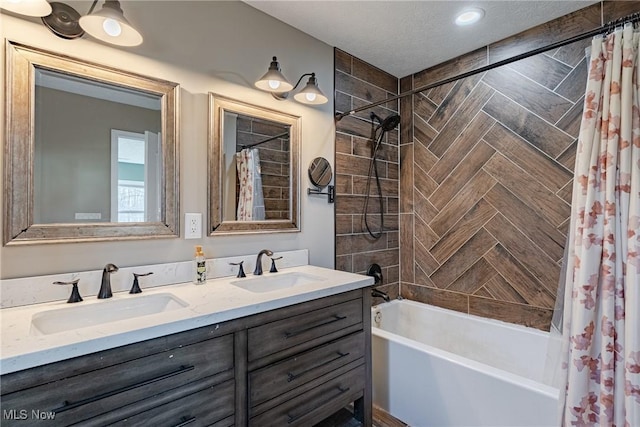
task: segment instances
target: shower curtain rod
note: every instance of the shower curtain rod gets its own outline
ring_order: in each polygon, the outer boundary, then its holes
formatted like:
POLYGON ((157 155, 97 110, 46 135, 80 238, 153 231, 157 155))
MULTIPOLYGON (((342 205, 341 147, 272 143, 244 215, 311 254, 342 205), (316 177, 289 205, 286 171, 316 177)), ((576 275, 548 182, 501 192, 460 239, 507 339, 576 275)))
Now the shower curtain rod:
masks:
POLYGON ((255 143, 246 145, 241 145, 242 149, 249 148, 251 148, 262 144, 276 139, 283 138, 289 135, 289 132, 283 132, 285 133, 278 134, 276 135, 263 140, 255 143))
POLYGON ((608 23, 598 28, 564 40, 547 45, 482 67, 431 83, 386 99, 368 104, 343 113, 335 112, 335 121, 339 121, 343 118, 368 109, 415 94, 449 83, 475 75, 505 65, 551 50, 559 48, 612 30, 618 26, 628 23, 632 23, 640 21, 640 12, 636 12, 608 23))

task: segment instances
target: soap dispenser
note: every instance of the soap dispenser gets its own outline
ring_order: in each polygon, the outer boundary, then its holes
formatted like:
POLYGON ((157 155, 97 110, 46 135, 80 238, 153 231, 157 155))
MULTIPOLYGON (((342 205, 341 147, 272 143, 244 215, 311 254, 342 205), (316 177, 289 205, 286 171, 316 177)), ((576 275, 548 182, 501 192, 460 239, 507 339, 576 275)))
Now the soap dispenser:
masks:
POLYGON ((202 250, 202 246, 196 244, 195 261, 195 271, 194 284, 203 284, 207 281, 206 274, 206 259, 204 254, 202 250))

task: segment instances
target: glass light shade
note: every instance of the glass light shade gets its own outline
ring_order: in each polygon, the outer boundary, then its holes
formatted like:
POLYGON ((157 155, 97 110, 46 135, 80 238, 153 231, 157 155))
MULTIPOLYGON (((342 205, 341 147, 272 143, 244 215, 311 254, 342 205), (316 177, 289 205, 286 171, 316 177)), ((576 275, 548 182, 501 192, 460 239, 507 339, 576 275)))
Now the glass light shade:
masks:
POLYGON ((309 79, 305 87, 300 91, 294 95, 294 99, 299 102, 306 104, 310 104, 315 105, 323 104, 328 102, 328 98, 321 92, 317 85, 317 83, 314 72, 309 79))
POLYGON ((280 71, 280 68, 276 57, 274 56, 268 70, 260 79, 255 82, 255 86, 259 89, 274 93, 282 93, 292 91, 293 86, 280 71))
POLYGON ((0 0, 0 8, 4 9, 17 14, 38 17, 47 16, 52 13, 52 8, 46 0, 0 0))
POLYGON ((81 17, 79 23, 84 31, 94 37, 105 42, 121 46, 136 46, 141 44, 143 40, 142 36, 125 18, 119 5, 119 2, 107 0, 100 11, 81 17))

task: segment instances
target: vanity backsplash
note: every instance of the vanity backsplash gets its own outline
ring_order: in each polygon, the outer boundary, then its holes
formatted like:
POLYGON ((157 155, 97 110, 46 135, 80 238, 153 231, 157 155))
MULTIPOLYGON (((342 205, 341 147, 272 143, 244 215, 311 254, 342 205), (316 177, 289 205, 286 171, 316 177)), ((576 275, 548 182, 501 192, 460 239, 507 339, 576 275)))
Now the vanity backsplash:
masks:
MULTIPOLYGON (((82 298, 97 296, 100 287, 102 275, 102 269, 96 270, 0 280, 0 308, 7 308, 68 299, 71 292, 71 286, 53 285, 55 281, 69 282, 76 279, 80 279, 78 286, 82 298)), ((180 262, 146 265, 119 268, 118 272, 111 274, 111 285, 113 292, 128 292, 133 282, 133 273, 140 274, 152 272, 154 274, 139 278, 141 289, 149 288, 187 282, 192 282, 194 273, 194 264, 192 260, 180 262)), ((207 259, 207 279, 235 276, 239 267, 229 264, 244 261, 244 269, 249 275, 255 267, 257 250, 256 254, 219 258, 207 259)), ((277 269, 308 265, 308 249, 290 251, 274 252, 273 257, 283 257, 276 262, 277 269)), ((267 257, 262 257, 264 271, 269 272, 271 260, 267 257)), ((105 265, 111 260, 105 259, 105 265)))

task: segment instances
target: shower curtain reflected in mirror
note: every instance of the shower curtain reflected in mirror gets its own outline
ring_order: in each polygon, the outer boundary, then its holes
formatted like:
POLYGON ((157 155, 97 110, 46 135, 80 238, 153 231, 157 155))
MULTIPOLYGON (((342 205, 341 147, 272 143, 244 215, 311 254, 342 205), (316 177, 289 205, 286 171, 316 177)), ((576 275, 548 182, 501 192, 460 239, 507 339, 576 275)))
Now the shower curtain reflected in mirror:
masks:
POLYGON ((628 25, 604 37, 597 37, 592 41, 589 73, 575 167, 570 233, 564 261, 566 268, 564 295, 558 295, 563 299, 561 368, 561 424, 567 426, 611 425, 624 426, 640 426, 640 104, 638 53, 639 33, 628 25))
POLYGON ((255 148, 251 149, 244 149, 236 153, 237 171, 237 175, 239 183, 239 187, 237 209, 237 221, 253 221, 265 219, 265 211, 260 164, 259 150, 255 148))

